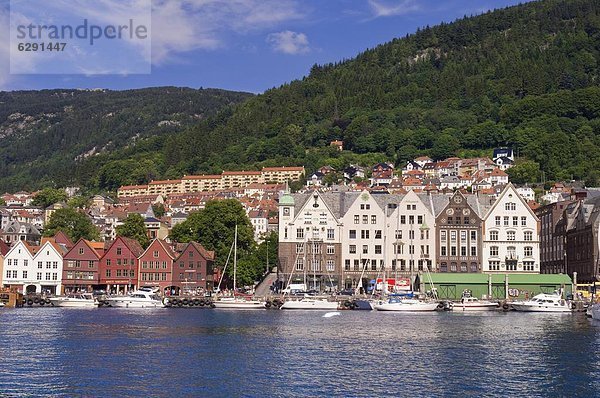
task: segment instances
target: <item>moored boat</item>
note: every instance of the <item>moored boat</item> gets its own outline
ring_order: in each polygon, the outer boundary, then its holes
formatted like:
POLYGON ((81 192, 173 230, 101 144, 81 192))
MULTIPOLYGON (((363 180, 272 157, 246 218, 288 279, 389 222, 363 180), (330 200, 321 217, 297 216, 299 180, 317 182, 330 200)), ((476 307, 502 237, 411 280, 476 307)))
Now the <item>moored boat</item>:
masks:
POLYGON ((379 301, 373 306, 375 310, 382 311, 414 312, 420 312, 435 311, 438 307, 438 302, 428 302, 405 296, 392 296, 386 301, 379 301))
POLYGON ((225 297, 220 299, 213 302, 214 309, 242 309, 246 310, 257 309, 265 309, 265 303, 261 301, 252 299, 248 299, 236 297, 225 297))
POLYGON ((513 309, 523 312, 543 312, 566 313, 572 312, 572 310, 570 302, 564 299, 558 294, 548 294, 542 293, 535 296, 530 300, 509 303, 513 309))
POLYGON ((110 297, 105 300, 110 307, 127 308, 160 308, 165 306, 159 295, 147 289, 139 289, 126 296, 116 296, 110 297))
POLYGON ((338 309, 338 303, 334 301, 329 301, 326 299, 321 299, 304 297, 298 300, 286 300, 280 308, 283 310, 325 310, 334 311, 338 309))
POLYGON ((99 303, 91 293, 83 293, 79 294, 70 294, 65 296, 53 297, 49 298, 50 302, 52 306, 61 307, 71 307, 88 308, 92 308, 97 307, 99 303))
POLYGON ((471 296, 470 292, 464 291, 462 296, 460 302, 456 302, 452 303, 451 309, 458 311, 488 311, 495 310, 499 308, 499 304, 497 302, 493 302, 486 300, 479 300, 478 298, 471 296))

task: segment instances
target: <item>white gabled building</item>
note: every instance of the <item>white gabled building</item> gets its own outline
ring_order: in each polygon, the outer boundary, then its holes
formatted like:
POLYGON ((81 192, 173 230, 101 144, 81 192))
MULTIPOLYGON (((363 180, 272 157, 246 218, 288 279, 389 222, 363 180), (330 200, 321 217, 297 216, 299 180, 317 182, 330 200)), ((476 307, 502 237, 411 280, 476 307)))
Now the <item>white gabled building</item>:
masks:
POLYGON ((512 272, 540 273, 539 230, 539 220, 512 184, 507 184, 502 192, 486 214, 483 221, 483 272, 498 273, 512 272))
POLYGON ((62 255, 64 250, 51 239, 45 239, 41 246, 32 246, 22 241, 17 242, 9 251, 5 257, 4 267, 3 284, 6 287, 16 287, 24 293, 42 293, 61 294, 62 280, 62 268, 63 264, 62 255))

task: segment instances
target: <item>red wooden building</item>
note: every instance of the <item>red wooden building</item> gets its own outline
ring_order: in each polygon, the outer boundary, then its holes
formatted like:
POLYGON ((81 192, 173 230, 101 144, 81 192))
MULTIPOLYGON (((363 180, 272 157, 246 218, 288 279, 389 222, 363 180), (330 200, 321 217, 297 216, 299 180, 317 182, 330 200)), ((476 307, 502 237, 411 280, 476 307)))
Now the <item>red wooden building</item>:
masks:
POLYGON ((171 246, 163 240, 155 238, 139 258, 138 285, 140 287, 148 286, 160 288, 161 294, 176 294, 176 287, 173 286, 173 262, 177 255, 171 246))
POLYGON ((99 267, 99 283, 107 292, 115 294, 127 294, 130 290, 135 289, 138 285, 138 259, 144 251, 141 245, 136 240, 123 237, 117 237, 108 248, 100 260, 99 267))
POLYGON ((95 247, 101 248, 98 242, 91 242, 81 238, 63 257, 63 273, 62 277, 65 293, 77 291, 91 291, 97 288, 99 283, 98 266, 102 253, 98 252, 95 247))

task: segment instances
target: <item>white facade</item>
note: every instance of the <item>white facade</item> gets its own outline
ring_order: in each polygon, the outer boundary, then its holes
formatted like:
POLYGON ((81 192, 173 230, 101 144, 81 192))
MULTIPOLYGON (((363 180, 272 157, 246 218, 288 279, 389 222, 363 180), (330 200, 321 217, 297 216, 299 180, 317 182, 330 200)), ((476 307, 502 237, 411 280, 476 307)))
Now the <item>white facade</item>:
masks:
POLYGON ((35 254, 30 251, 31 247, 27 247, 23 242, 19 242, 12 247, 5 257, 3 275, 3 285, 8 286, 15 285, 22 286, 23 293, 28 292, 42 293, 48 290, 52 293, 57 294, 61 294, 62 271, 63 265, 62 256, 50 242, 46 242, 35 254))
POLYGON ((534 201, 535 199, 535 194, 534 190, 530 187, 524 186, 526 187, 521 187, 517 188, 517 192, 527 201, 534 201))
POLYGON ((538 219, 522 197, 518 193, 513 184, 508 184, 485 216, 483 231, 483 272, 500 273, 511 272, 540 273, 539 234, 538 219))

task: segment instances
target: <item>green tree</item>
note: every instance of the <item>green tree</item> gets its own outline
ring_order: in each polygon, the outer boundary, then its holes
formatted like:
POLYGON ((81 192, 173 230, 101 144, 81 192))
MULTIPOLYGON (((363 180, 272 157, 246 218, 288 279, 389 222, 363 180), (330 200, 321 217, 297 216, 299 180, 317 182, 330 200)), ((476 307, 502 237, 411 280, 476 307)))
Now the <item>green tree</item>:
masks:
POLYGON ((162 218, 165 214, 166 211, 164 205, 161 203, 156 204, 152 205, 152 208, 154 213, 157 218, 162 218))
POLYGON ((134 213, 130 213, 124 221, 122 225, 117 226, 116 231, 117 235, 120 236, 133 239, 138 241, 143 248, 149 247, 150 240, 147 233, 147 229, 144 223, 144 218, 140 214, 134 213))
POLYGON ((509 176, 510 181, 517 184, 530 183, 534 183, 538 181, 540 176, 540 167, 538 163, 534 161, 530 160, 524 160, 519 162, 510 168, 506 171, 509 176))
POLYGON ((56 203, 66 201, 67 195, 65 191, 60 189, 44 188, 35 195, 32 202, 32 205, 37 206, 44 208, 56 203))
MULTIPOLYGON (((196 241, 202 244, 206 249, 215 251, 215 265, 222 267, 227 259, 234 237, 235 226, 238 226, 238 239, 237 243, 238 259, 242 260, 253 252, 255 246, 253 229, 244 209, 240 202, 234 199, 216 201, 209 201, 204 209, 190 214, 186 221, 173 227, 170 237, 173 241, 184 242, 196 241)), ((232 276, 232 267, 228 266, 227 274, 232 276)), ((241 261, 239 269, 243 268, 241 261)), ((229 259, 231 264, 233 259, 229 259)))
POLYGON ((68 200, 67 204, 70 208, 79 209, 84 209, 89 207, 91 202, 90 198, 82 196, 74 196, 68 200))
POLYGON ((44 236, 53 236, 59 231, 61 231, 68 235, 71 240, 75 242, 81 238, 89 240, 99 240, 99 232, 88 216, 81 212, 72 208, 66 208, 54 211, 44 229, 44 236))
POLYGON ((6 201, 2 198, 0 198, 0 206, 6 206, 6 201))

